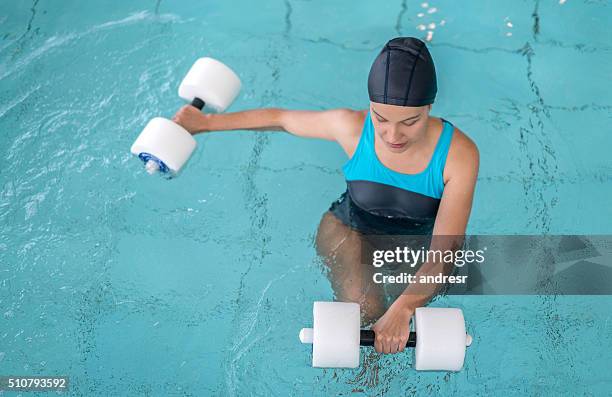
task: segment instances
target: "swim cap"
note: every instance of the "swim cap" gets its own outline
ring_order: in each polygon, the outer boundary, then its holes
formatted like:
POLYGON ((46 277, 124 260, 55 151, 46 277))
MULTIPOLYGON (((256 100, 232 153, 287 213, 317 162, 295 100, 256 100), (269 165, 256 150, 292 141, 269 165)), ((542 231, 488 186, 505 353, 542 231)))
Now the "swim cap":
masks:
POLYGON ((423 106, 433 103, 437 92, 437 83, 433 60, 424 42, 416 38, 410 37, 399 37, 388 41, 375 60, 371 68, 368 79, 368 89, 370 100, 379 103, 404 106, 423 106))

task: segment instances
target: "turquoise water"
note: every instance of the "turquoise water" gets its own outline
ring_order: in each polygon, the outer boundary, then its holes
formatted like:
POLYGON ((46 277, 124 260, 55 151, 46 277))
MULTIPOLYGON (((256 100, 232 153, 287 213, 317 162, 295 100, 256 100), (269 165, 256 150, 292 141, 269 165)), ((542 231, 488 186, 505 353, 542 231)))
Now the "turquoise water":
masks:
POLYGON ((611 234, 612 146, 611 42, 612 4, 606 1, 430 2, 425 8, 418 2, 357 3, 348 1, 190 2, 169 1, 91 2, 3 2, 0 11, 0 375, 69 375, 72 395, 450 395, 611 395, 612 303, 611 297, 444 297, 433 304, 463 308, 474 341, 462 373, 420 373, 413 370, 411 353, 384 357, 359 370, 311 369, 309 350, 297 340, 298 329, 310 324, 313 300, 332 300, 332 291, 312 243, 321 216, 346 187, 340 170, 346 159, 340 148, 329 142, 301 139, 280 133, 237 131, 197 136, 198 150, 178 179, 150 178, 128 149, 146 122, 156 115, 170 116, 182 103, 175 91, 194 59, 208 54, 237 70, 244 88, 231 110, 267 107, 314 109, 367 106, 366 78, 371 62, 384 42, 397 35, 431 36, 430 47, 438 70, 439 96, 432 112, 453 122, 479 144, 482 166, 468 232, 476 234, 611 234))

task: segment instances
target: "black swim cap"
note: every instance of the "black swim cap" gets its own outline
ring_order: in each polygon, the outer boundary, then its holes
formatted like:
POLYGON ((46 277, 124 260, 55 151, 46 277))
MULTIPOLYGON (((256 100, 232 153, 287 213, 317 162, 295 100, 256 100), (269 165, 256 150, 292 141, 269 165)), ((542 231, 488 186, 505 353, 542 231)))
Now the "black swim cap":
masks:
POLYGON ((388 41, 375 60, 371 68, 368 79, 368 89, 370 100, 379 103, 404 106, 423 106, 433 103, 437 92, 437 83, 433 60, 424 42, 416 38, 410 37, 399 37, 388 41))

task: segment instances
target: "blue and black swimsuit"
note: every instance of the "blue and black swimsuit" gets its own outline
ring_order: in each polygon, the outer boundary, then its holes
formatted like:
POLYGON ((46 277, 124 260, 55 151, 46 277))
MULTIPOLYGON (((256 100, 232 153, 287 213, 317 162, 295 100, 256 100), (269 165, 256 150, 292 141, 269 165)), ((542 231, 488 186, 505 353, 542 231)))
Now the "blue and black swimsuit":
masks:
POLYGON ((359 231, 363 234, 394 235, 402 234, 409 235, 431 234, 444 188, 443 173, 454 129, 450 122, 443 120, 443 128, 431 159, 426 169, 418 174, 406 174, 391 170, 380 162, 376 154, 374 144, 375 134, 370 114, 368 111, 356 152, 342 168, 347 182, 347 191, 342 194, 340 198, 331 205, 330 211, 345 224, 359 231))

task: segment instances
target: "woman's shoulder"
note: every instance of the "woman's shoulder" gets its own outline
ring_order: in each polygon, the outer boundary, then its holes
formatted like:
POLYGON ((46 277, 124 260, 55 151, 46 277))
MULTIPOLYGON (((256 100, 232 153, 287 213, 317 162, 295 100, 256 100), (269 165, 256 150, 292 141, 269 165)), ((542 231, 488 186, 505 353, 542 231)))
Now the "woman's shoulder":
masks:
POLYGON ((359 142, 367 114, 369 110, 361 110, 345 109, 342 115, 342 124, 346 127, 342 129, 343 132, 337 137, 337 141, 349 157, 351 157, 355 151, 359 142))
POLYGON ((333 110, 336 123, 340 126, 344 134, 350 136, 359 136, 363 127, 368 110, 357 110, 346 108, 341 108, 333 110))
POLYGON ((477 146, 473 140, 466 133, 456 126, 453 125, 453 135, 451 143, 451 149, 462 154, 467 155, 471 157, 477 154, 478 150, 477 146))
POLYGON ((477 172, 479 164, 479 153, 477 145, 469 136, 469 135, 453 124, 453 132, 449 149, 447 156, 446 165, 444 171, 444 179, 446 183, 451 177, 452 179, 453 174, 462 174, 468 172, 477 172))
POLYGON ((349 131, 350 134, 359 138, 361 134, 367 116, 369 109, 363 110, 351 110, 350 114, 349 119, 350 126, 349 131))

